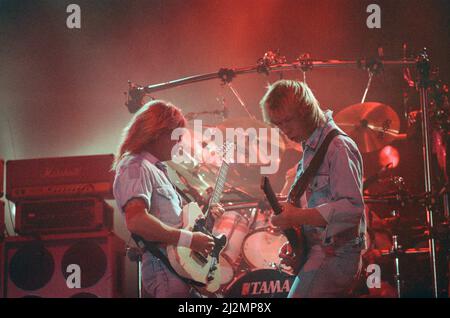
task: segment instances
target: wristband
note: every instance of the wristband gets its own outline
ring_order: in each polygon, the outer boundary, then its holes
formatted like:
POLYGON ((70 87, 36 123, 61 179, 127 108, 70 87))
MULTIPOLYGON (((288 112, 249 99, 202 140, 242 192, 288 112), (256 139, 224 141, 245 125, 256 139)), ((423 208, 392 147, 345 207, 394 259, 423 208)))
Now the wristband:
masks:
POLYGON ((179 239, 177 244, 178 246, 187 247, 189 248, 191 245, 192 240, 193 236, 193 233, 189 231, 181 229, 179 239))

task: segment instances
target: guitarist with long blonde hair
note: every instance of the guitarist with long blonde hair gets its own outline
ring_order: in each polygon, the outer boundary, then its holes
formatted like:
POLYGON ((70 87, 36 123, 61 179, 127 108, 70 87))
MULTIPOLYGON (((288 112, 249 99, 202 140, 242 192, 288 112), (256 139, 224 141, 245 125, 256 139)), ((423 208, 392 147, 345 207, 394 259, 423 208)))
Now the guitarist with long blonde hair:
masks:
MULTIPOLYGON (((126 221, 126 226, 130 232, 150 242, 157 242, 157 247, 163 254, 167 246, 183 246, 205 255, 211 252, 214 247, 214 241, 212 237, 201 232, 193 232, 182 229, 182 209, 183 201, 168 177, 164 161, 171 160, 172 149, 181 141, 182 136, 177 140, 171 140, 173 130, 186 126, 186 120, 178 108, 166 102, 159 100, 155 100, 144 105, 134 116, 124 130, 113 167, 116 172, 113 190, 116 202, 126 221)), ((181 279, 164 264, 161 259, 146 251, 143 256, 142 276, 143 284, 147 296, 161 298, 183 298, 193 296, 191 286, 181 279)), ((218 204, 211 209, 213 216, 217 216, 224 212, 218 204)))

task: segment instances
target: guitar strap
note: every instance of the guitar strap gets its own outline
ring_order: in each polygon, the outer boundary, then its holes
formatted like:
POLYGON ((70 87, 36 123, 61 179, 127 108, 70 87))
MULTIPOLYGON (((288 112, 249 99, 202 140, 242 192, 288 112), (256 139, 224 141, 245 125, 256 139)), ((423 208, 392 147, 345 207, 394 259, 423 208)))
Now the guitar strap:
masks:
POLYGON ((162 253, 155 243, 151 242, 145 240, 139 236, 131 233, 131 236, 136 243, 138 247, 149 252, 154 256, 162 261, 163 263, 169 270, 171 272, 184 282, 189 285, 200 287, 205 287, 206 285, 202 283, 184 277, 178 274, 172 266, 169 261, 166 255, 162 253))
POLYGON ((292 187, 288 195, 288 202, 292 203, 295 207, 300 207, 300 200, 303 194, 311 180, 315 176, 323 161, 328 149, 329 145, 334 138, 339 135, 345 135, 337 129, 334 129, 329 132, 320 146, 318 150, 311 161, 308 167, 302 175, 292 187))

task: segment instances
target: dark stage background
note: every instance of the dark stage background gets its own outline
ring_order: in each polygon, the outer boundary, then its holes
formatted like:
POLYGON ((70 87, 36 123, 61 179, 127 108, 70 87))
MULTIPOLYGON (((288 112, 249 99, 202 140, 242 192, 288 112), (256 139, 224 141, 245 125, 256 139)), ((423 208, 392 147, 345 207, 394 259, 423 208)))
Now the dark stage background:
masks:
MULTIPOLYGON (((450 79, 450 1, 443 0, 423 1, 293 1, 258 0, 200 1, 167 0, 163 1, 85 1, 81 0, 35 1, 0 1, 0 156, 6 160, 110 153, 115 152, 121 131, 132 116, 124 105, 128 79, 141 84, 153 84, 192 75, 217 71, 222 67, 237 67, 253 65, 268 49, 277 49, 291 61, 307 51, 316 59, 351 59, 375 56, 379 46, 383 46, 385 58, 398 59, 402 57, 402 43, 408 43, 408 56, 427 46, 434 66, 440 66, 442 78, 448 83, 450 79), (66 24, 66 8, 71 2, 81 6, 81 29, 67 29, 66 24), (381 29, 368 29, 366 8, 371 2, 381 6, 381 29)), ((361 100, 368 77, 364 70, 349 69, 315 69, 307 74, 307 81, 323 106, 336 112, 361 100)), ((245 116, 245 112, 227 88, 221 86, 219 79, 154 93, 155 97, 169 100, 187 112, 220 109, 217 97, 225 97, 230 110, 230 117, 245 116)), ((375 78, 366 100, 392 105, 402 120, 402 130, 406 127, 403 115, 402 92, 402 73, 399 67, 388 68, 375 78)), ((393 173, 404 177, 413 190, 419 192, 423 189, 421 173, 422 165, 419 138, 394 144, 400 151, 400 164, 393 173)), ((254 115, 261 119, 258 103, 264 92, 266 84, 277 79, 277 75, 252 74, 237 77, 233 82, 254 115)), ((365 155, 365 174, 370 175, 380 168, 377 152, 365 155)), ((116 211, 116 232, 125 239, 129 237, 116 211)), ((221 118, 203 117, 209 125, 219 124, 221 118)), ((418 107, 418 99, 412 91, 409 107, 418 107)), ((302 73, 286 72, 284 78, 302 78, 302 73)), ((127 292, 129 296, 135 295, 131 284, 127 292)), ((7 219, 7 229, 12 233, 11 221, 7 219)))

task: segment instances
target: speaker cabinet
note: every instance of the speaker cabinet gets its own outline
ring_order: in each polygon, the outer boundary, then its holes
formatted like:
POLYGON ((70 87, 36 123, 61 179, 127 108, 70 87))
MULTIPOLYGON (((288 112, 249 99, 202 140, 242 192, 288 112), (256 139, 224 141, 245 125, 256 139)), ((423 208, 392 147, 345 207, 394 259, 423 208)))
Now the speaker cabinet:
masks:
MULTIPOLYGON (((0 239, 0 268, 3 269, 4 267, 4 256, 3 251, 4 253, 4 249, 3 247, 4 243, 2 239, 0 239)), ((3 288, 4 283, 3 274, 3 270, 0 270, 0 298, 2 298, 4 297, 3 288)))
POLYGON ((2 197, 4 193, 4 160, 0 159, 0 197, 2 197))
POLYGON ((5 202, 1 200, 0 201, 0 241, 2 241, 4 237, 6 228, 5 225, 5 202))
POLYGON ((39 239, 28 237, 9 237, 5 240, 4 249, 4 277, 3 290, 5 298, 39 297, 64 298, 110 298, 123 296, 123 287, 125 248, 124 242, 111 232, 102 232, 52 235, 40 236, 39 239))

